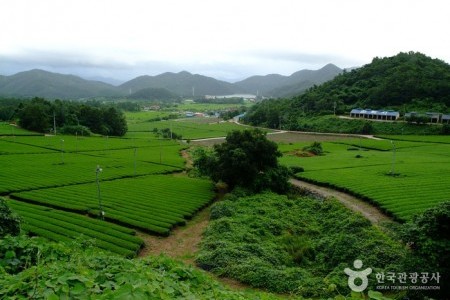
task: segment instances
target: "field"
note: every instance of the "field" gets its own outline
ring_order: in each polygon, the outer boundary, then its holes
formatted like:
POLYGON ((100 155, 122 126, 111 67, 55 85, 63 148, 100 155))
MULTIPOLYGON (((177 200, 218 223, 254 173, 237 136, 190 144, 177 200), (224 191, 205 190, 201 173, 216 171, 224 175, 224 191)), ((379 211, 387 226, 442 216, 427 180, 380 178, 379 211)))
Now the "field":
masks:
MULTIPOLYGON (((188 118, 164 120, 160 121, 155 121, 150 118, 143 117, 143 113, 138 113, 139 118, 133 115, 132 113, 127 114, 135 121, 129 124, 129 130, 126 137, 130 138, 135 137, 135 138, 144 137, 154 137, 153 131, 155 128, 159 130, 166 128, 188 140, 197 139, 221 137, 226 136, 229 131, 236 130, 241 130, 246 127, 230 122, 225 122, 222 120, 214 117, 206 118, 188 118)), ((153 115, 155 112, 150 112, 149 116, 153 115)))
POLYGON ((185 146, 181 143, 148 135, 126 138, 62 136, 30 136, 34 133, 11 136, 9 125, 3 125, 2 131, 7 133, 0 136, 0 194, 6 198, 7 202, 24 220, 23 229, 30 233, 46 237, 52 240, 72 240, 81 234, 88 239, 95 239, 95 246, 129 257, 135 256, 143 244, 142 240, 134 236, 136 230, 159 235, 168 235, 174 226, 181 226, 197 211, 213 199, 214 195, 211 182, 172 174, 183 172, 185 163, 181 153, 185 146), (99 218, 101 209, 104 211, 104 221, 99 218))
POLYGON ((14 125, 10 125, 9 123, 1 122, 0 123, 0 136, 7 136, 26 135, 42 135, 40 134, 31 132, 23 129, 19 127, 14 125))
POLYGON ((96 183, 80 184, 61 187, 35 190, 10 194, 11 198, 56 208, 90 215, 95 218, 100 214, 100 203, 104 212, 106 220, 153 234, 168 235, 172 226, 185 224, 185 219, 190 217, 199 209, 211 200, 213 196, 211 182, 183 177, 153 175, 133 178, 100 182, 101 192, 99 200, 96 183))
POLYGON ((324 185, 328 185, 350 193, 374 203, 386 212, 403 221, 410 219, 414 214, 422 212, 426 209, 450 199, 450 174, 449 170, 450 160, 450 144, 430 141, 426 142, 400 141, 381 140, 357 139, 337 142, 323 142, 324 155, 308 157, 301 154, 299 150, 309 143, 282 144, 280 148, 284 154, 280 161, 284 164, 290 166, 302 166, 305 171, 296 174, 297 178, 324 185))

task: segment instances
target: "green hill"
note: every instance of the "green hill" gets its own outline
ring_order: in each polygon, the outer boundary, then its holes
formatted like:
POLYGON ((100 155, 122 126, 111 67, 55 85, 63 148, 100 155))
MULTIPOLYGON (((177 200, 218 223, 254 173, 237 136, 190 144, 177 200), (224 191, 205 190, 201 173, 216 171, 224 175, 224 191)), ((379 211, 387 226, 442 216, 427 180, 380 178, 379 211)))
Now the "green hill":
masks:
POLYGON ((9 76, 4 76, 0 78, 0 93, 2 96, 25 97, 42 97, 52 99, 75 99, 97 97, 119 96, 124 93, 111 85, 98 81, 86 80, 73 75, 65 75, 36 69, 22 72, 9 76))
POLYGON ((446 114, 450 106, 450 65, 441 60, 431 58, 423 54, 414 52, 409 52, 390 57, 381 58, 375 57, 371 63, 357 69, 340 74, 330 81, 326 82, 319 86, 315 86, 303 94, 289 99, 264 101, 251 109, 247 116, 247 121, 255 125, 278 126, 280 121, 291 124, 290 128, 294 128, 299 118, 330 114, 336 110, 336 114, 347 114, 353 107, 359 107, 377 109, 393 109, 402 111, 437 111, 446 114))
POLYGON ((332 79, 343 71, 343 70, 333 64, 329 64, 318 70, 301 70, 294 73, 289 76, 285 76, 277 74, 272 74, 264 76, 253 76, 241 81, 234 83, 236 87, 247 93, 259 94, 268 97, 285 97, 297 95, 303 92, 316 84, 320 84, 332 79))
POLYGON ((295 104, 301 104, 308 111, 332 111, 335 101, 342 111, 352 107, 389 108, 402 108, 410 106, 417 107, 427 110, 432 110, 438 108, 438 110, 446 109, 450 104, 450 65, 439 59, 433 59, 421 53, 409 52, 390 57, 380 58, 376 57, 370 64, 343 74, 317 88, 312 89, 304 95, 294 99, 295 104))
POLYGON ((162 101, 175 101, 180 99, 180 97, 175 94, 164 88, 143 88, 145 89, 141 89, 134 93, 128 96, 129 99, 138 100, 162 101))
POLYGON ((176 73, 168 72, 155 76, 144 75, 131 80, 119 86, 123 90, 127 92, 131 91, 132 92, 147 88, 164 88, 179 96, 187 96, 194 97, 206 95, 223 95, 232 94, 236 92, 232 84, 224 81, 220 81, 210 77, 205 76, 182 71, 183 72, 176 73))

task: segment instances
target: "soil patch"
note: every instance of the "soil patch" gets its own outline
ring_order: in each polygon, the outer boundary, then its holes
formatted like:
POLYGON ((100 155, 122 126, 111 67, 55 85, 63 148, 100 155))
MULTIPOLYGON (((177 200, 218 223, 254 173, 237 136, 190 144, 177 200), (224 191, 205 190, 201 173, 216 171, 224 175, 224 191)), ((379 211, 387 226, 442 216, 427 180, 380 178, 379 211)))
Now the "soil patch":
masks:
POLYGON ((203 232, 206 228, 208 224, 209 218, 210 207, 207 207, 194 216, 190 221, 188 221, 186 226, 181 226, 173 229, 169 237, 162 237, 154 236, 142 233, 138 233, 138 236, 144 240, 145 246, 140 252, 139 257, 144 257, 150 255, 157 255, 164 254, 173 258, 175 258, 189 264, 194 265, 195 254, 198 250, 198 247, 202 237, 203 232))

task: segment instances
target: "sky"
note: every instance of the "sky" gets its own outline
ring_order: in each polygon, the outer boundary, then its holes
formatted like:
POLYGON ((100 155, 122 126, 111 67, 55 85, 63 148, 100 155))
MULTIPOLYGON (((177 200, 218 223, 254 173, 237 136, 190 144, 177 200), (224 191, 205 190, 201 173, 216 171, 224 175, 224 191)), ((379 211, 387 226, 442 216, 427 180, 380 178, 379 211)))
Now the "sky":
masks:
POLYGON ((450 63, 450 40, 448 33, 450 26, 450 0, 266 0, 23 0, 0 0, 0 74, 9 75, 36 68, 64 74, 73 74, 87 78, 112 78, 123 82, 141 75, 155 75, 165 72, 179 72, 183 70, 232 82, 254 75, 278 74, 287 75, 302 69, 317 70, 330 62, 344 69, 369 64, 374 57, 392 56, 400 52, 416 51, 450 63))

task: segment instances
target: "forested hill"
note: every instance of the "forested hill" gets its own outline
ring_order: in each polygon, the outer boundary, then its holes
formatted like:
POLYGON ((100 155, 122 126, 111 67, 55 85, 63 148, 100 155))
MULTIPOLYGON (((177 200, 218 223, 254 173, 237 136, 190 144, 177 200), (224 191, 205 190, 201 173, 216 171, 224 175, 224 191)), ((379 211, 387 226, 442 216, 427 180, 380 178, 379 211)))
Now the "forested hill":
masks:
POLYGON ((213 78, 196 74, 192 74, 186 71, 183 71, 178 73, 167 72, 159 75, 154 76, 144 75, 126 82, 118 87, 122 89, 122 90, 134 92, 142 89, 151 88, 163 88, 179 96, 187 96, 220 95, 232 94, 236 92, 232 84, 224 81, 217 80, 213 78))
POLYGON ((289 76, 285 76, 277 74, 273 74, 262 76, 253 76, 241 81, 234 83, 236 87, 247 93, 257 93, 257 92, 265 97, 283 97, 294 96, 302 93, 309 88, 315 85, 321 84, 332 79, 339 74, 343 72, 343 70, 332 64, 327 64, 327 65, 317 70, 308 70, 306 69, 295 72, 289 76))
POLYGON ((103 82, 83 79, 77 76, 54 73, 42 70, 33 70, 22 72, 9 76, 0 76, 0 95, 4 97, 12 96, 15 97, 32 97, 36 96, 54 99, 56 98, 65 99, 73 99, 99 97, 103 97, 120 96, 126 94, 111 85, 103 82))
POLYGON ((306 93, 290 99, 280 100, 269 100, 259 104, 252 108, 247 117, 248 121, 254 124, 270 123, 268 118, 281 118, 292 120, 301 116, 332 114, 336 106, 336 113, 347 114, 351 108, 356 107, 379 109, 420 110, 446 112, 450 107, 450 65, 440 59, 433 59, 423 54, 414 52, 409 52, 390 57, 381 58, 375 57, 371 63, 357 69, 337 75, 334 79, 323 84, 309 89, 306 93))

